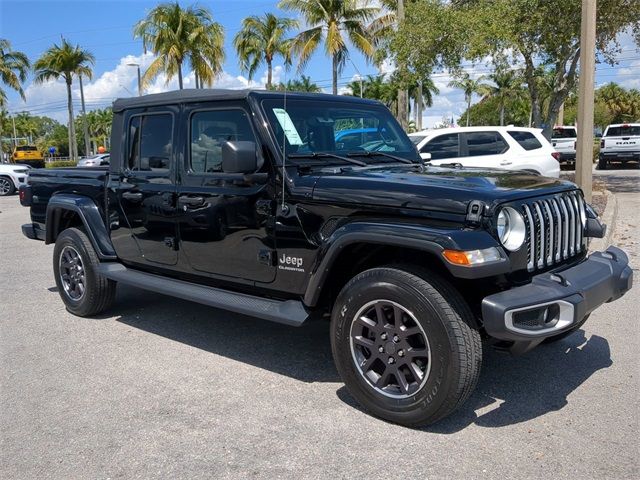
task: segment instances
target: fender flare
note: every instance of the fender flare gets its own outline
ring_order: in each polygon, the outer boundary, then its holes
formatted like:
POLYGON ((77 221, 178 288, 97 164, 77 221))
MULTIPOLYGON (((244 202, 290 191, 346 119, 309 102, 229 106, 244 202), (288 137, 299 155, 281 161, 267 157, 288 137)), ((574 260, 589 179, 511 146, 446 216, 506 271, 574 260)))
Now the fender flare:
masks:
POLYGON ((310 307, 317 306, 322 289, 336 260, 345 247, 357 243, 364 243, 407 248, 424 251, 435 255, 455 278, 470 279, 487 277, 509 272, 511 268, 508 257, 497 241, 487 232, 483 230, 437 229, 418 225, 386 224, 363 222, 353 222, 342 227, 335 231, 320 248, 310 275, 304 297, 304 304, 310 307), (443 259, 442 251, 446 249, 459 250, 472 250, 496 247, 501 253, 502 261, 470 267, 451 264, 443 259))
POLYGON ((57 227, 60 220, 60 214, 64 211, 72 211, 78 215, 84 226, 87 234, 98 256, 102 260, 116 260, 117 256, 98 206, 91 198, 80 195, 63 193, 51 197, 47 206, 45 226, 46 226, 45 243, 50 244, 55 242, 57 227))

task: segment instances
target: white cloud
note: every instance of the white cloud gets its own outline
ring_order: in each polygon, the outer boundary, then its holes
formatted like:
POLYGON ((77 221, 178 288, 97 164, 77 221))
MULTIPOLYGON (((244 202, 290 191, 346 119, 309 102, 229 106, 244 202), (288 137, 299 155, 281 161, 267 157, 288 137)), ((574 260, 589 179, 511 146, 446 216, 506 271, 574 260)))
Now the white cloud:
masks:
MULTIPOLYGON (((84 91, 87 111, 108 106, 117 98, 133 96, 137 95, 137 68, 128 64, 139 64, 143 73, 153 60, 153 55, 149 53, 141 55, 129 55, 122 57, 116 66, 111 70, 106 71, 91 81, 84 80, 84 91)), ((47 115, 65 124, 68 118, 66 96, 66 86, 63 80, 51 81, 40 84, 31 83, 25 89, 26 103, 19 99, 9 103, 9 111, 29 111, 36 115, 47 115)), ((239 89, 246 88, 264 88, 267 75, 266 70, 258 82, 256 79, 249 81, 245 76, 239 75, 235 76, 223 71, 212 87, 217 88, 239 89)), ((145 89, 145 93, 157 93, 178 89, 178 81, 177 76, 167 83, 165 74, 161 74, 145 89)), ((74 78, 72 93, 75 116, 80 112, 80 89, 78 81, 74 78)), ((185 72, 183 79, 183 88, 195 88, 195 78, 193 72, 185 72)), ((283 75, 283 66, 277 64, 273 70, 273 83, 280 82, 283 75)))

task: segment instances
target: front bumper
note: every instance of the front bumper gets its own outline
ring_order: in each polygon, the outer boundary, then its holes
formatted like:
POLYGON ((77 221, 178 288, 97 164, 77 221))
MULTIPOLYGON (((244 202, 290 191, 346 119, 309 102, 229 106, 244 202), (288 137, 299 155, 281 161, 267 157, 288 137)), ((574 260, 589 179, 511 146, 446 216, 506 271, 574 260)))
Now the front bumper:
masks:
POLYGON ((604 252, 595 252, 579 264, 565 270, 545 273, 535 276, 529 284, 485 297, 482 302, 482 312, 484 327, 488 335, 496 339, 516 342, 517 346, 516 350, 521 353, 534 347, 546 338, 554 336, 578 326, 589 314, 601 305, 618 299, 632 287, 633 273, 628 264, 628 257, 620 248, 610 247, 604 252))

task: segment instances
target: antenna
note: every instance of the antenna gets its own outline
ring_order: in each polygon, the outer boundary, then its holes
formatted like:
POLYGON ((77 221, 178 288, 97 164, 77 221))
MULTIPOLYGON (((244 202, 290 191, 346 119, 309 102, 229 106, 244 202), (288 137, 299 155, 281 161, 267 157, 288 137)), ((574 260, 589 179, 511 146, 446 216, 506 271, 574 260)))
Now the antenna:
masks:
POLYGON ((282 155, 282 188, 281 209, 283 213, 289 209, 285 204, 285 194, 286 174, 286 170, 285 170, 287 154, 286 153, 286 144, 287 140, 286 137, 287 119, 289 118, 287 112, 287 89, 288 87, 287 82, 287 78, 288 66, 285 65, 284 80, 283 108, 284 112, 283 121, 283 132, 282 155))

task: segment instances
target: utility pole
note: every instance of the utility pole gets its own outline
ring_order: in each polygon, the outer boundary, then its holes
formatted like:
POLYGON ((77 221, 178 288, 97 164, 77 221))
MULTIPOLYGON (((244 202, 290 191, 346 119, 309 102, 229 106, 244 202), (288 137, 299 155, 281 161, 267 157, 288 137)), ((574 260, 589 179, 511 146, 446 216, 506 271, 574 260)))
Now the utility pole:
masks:
POLYGON ((579 89, 578 118, 576 164, 576 182, 582 188, 586 202, 590 202, 592 198, 593 145, 594 92, 595 58, 596 12, 596 0, 582 0, 581 36, 580 41, 580 66, 579 89))
POLYGON ((15 114, 11 116, 12 120, 13 130, 13 142, 14 150, 17 145, 17 138, 15 122, 15 114))
MULTIPOLYGON (((397 112, 399 122, 404 129, 408 128, 407 113, 408 93, 405 87, 398 89, 397 112)), ((404 0, 397 0, 397 27, 400 28, 400 25, 405 21, 405 11, 404 0)), ((405 70, 404 65, 398 65, 398 68, 402 74, 405 70)), ((401 74, 401 81, 404 81, 401 74)))
POLYGON ((142 96, 142 86, 141 77, 140 64, 136 63, 128 63, 127 66, 136 67, 137 69, 137 74, 138 92, 138 96, 142 96))
POLYGON ((81 101, 83 124, 84 135, 85 149, 85 155, 87 158, 90 154, 90 141, 89 137, 87 120, 86 115, 85 103, 85 99, 83 89, 82 75, 79 75, 79 82, 81 97, 81 101))

